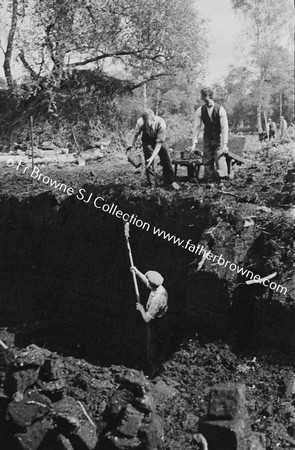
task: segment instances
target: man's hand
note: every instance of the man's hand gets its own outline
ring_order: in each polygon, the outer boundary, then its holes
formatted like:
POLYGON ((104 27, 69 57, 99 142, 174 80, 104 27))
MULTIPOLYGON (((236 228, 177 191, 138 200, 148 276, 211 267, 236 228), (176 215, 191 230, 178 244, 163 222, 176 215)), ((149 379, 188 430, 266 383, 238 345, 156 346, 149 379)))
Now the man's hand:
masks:
POLYGON ((131 274, 133 271, 136 275, 138 271, 138 270, 135 266, 131 266, 130 268, 131 274))
POLYGON ((198 142, 194 142, 190 150, 191 153, 195 151, 196 145, 198 142))
POLYGON ((136 309, 142 313, 143 311, 144 313, 144 309, 143 305, 137 302, 136 305, 136 309))
POLYGON ((154 157, 152 156, 146 160, 146 168, 148 168, 152 163, 154 159, 154 157))
POLYGON ((229 148, 228 150, 228 145, 227 144, 223 144, 222 149, 224 154, 228 154, 229 148))

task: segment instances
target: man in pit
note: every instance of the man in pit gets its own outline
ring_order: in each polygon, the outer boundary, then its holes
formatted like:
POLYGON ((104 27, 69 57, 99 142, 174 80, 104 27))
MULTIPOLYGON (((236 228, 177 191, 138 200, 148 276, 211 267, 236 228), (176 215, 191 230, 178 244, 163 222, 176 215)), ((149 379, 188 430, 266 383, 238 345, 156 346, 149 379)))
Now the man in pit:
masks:
POLYGON ((168 305, 168 294, 166 290, 163 286, 164 279, 159 272, 151 270, 144 274, 139 271, 136 267, 132 266, 131 269, 136 275, 151 291, 145 309, 142 304, 136 302, 136 309, 140 312, 143 319, 147 326, 147 351, 148 371, 149 377, 154 377, 163 367, 163 363, 167 357, 168 329, 167 317, 168 305))

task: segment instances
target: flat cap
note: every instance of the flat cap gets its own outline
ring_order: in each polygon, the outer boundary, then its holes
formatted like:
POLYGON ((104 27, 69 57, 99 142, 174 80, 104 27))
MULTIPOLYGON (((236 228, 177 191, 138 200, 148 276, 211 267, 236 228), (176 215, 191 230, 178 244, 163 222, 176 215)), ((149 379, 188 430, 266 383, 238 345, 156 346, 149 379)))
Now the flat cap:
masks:
POLYGON ((150 282, 151 283, 156 286, 159 286, 163 284, 164 279, 160 273, 159 272, 150 270, 151 271, 146 272, 145 276, 150 282))

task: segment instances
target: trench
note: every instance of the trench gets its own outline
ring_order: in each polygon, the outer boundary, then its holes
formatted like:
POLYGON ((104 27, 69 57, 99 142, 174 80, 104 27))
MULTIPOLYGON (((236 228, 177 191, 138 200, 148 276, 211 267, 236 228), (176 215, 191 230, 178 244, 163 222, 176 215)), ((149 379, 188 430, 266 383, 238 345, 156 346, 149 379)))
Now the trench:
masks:
MULTIPOLYGON (((79 201, 75 196, 59 199, 48 192, 36 196, 19 199, 15 197, 2 197, 0 204, 0 282, 1 286, 0 303, 0 325, 15 329, 15 344, 20 347, 34 342, 49 349, 88 358, 100 365, 122 364, 129 367, 144 369, 146 364, 144 351, 146 336, 145 325, 135 308, 135 294, 131 276, 122 220, 95 208, 92 202, 79 201)), ((131 243, 135 265, 143 272, 151 269, 158 270, 165 278, 164 284, 169 294, 169 343, 171 354, 184 338, 199 333, 209 339, 227 339, 237 335, 236 341, 242 346, 255 336, 256 330, 249 338, 249 329, 263 327, 264 336, 268 335, 269 316, 276 314, 274 309, 264 314, 250 303, 257 294, 256 287, 251 287, 253 294, 250 300, 247 293, 229 292, 228 283, 212 273, 204 271, 194 272, 189 269, 195 256, 184 249, 152 234, 154 226, 198 244, 204 230, 209 226, 211 210, 210 204, 199 204, 196 199, 183 199, 171 202, 161 197, 125 195, 122 185, 112 189, 87 186, 87 192, 92 192, 94 197, 103 196, 109 204, 115 203, 121 211, 137 215, 141 220, 150 224, 149 231, 131 225, 131 243), (237 294, 244 299, 243 308, 237 308, 237 294), (246 314, 247 318, 246 325, 240 329, 246 314)), ((148 292, 143 285, 139 285, 142 301, 147 300, 148 292)), ((282 312, 281 321, 285 320, 289 313, 282 312)), ((264 338, 260 334, 255 343, 264 338)))
MULTIPOLYGON (((273 355, 279 361, 282 356, 294 355, 295 345, 295 335, 294 324, 295 320, 294 293, 294 265, 290 250, 293 246, 294 236, 294 229, 287 225, 284 229, 280 230, 285 242, 285 247, 279 250, 274 244, 274 233, 260 234, 253 241, 244 260, 248 266, 263 277, 279 269, 279 260, 285 264, 284 271, 281 272, 281 279, 289 280, 288 291, 286 295, 276 296, 275 291, 265 289, 261 284, 248 285, 238 282, 244 280, 238 279, 237 286, 232 293, 231 300, 232 305, 229 314, 229 327, 233 333, 236 348, 255 354, 259 352, 273 355)), ((271 232, 272 223, 268 228, 271 232)))

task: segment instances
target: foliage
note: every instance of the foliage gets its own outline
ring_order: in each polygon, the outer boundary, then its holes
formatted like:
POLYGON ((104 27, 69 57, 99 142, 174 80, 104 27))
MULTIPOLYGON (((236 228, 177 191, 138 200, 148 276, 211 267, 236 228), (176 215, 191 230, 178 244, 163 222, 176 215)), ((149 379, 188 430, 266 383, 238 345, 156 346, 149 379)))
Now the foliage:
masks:
POLYGON ((249 68, 242 66, 238 67, 232 66, 231 67, 224 83, 224 89, 227 93, 223 98, 224 102, 223 102, 228 114, 229 122, 230 126, 235 130, 242 127, 250 127, 251 129, 255 129, 256 119, 257 97, 257 87, 256 78, 249 68))
POLYGON ((185 0, 185 8, 182 0, 135 0, 131 2, 126 0, 43 0, 44 1, 32 0, 24 5, 23 19, 18 26, 18 39, 14 49, 19 52, 19 57, 32 79, 50 75, 58 86, 63 76, 75 67, 104 68, 108 65, 113 69, 120 68, 127 77, 131 77, 137 82, 169 74, 178 69, 190 69, 203 66, 204 55, 206 51, 206 43, 204 29, 204 23, 199 16, 193 0, 185 0))
POLYGON ((8 37, 13 28, 13 37, 9 49, 9 69, 6 76, 13 98, 11 103, 8 99, 6 111, 2 104, 1 118, 5 116, 10 120, 2 120, 2 132, 6 137, 11 130, 15 140, 26 139, 22 131, 33 115, 36 128, 38 122, 40 135, 46 135, 45 129, 60 135, 62 142, 73 141, 72 128, 84 147, 96 132, 104 134, 106 129, 119 135, 123 129, 131 129, 142 112, 143 102, 141 87, 144 83, 149 82, 147 86, 149 106, 170 117, 177 115, 178 119, 169 119, 179 134, 181 123, 186 134, 186 122, 190 119, 192 100, 195 90, 194 81, 203 76, 206 60, 207 47, 205 27, 193 0, 148 0, 53 0, 8 0, 4 2, 0 2, 0 8, 9 26, 3 30, 8 37), (14 61, 16 56, 28 75, 22 77, 23 83, 16 85, 13 78, 14 61))
POLYGON ((59 91, 55 94, 53 106, 47 80, 40 84, 35 92, 29 85, 19 85, 16 92, 2 91, 0 113, 1 135, 6 147, 11 145, 11 141, 20 142, 28 139, 28 128, 31 115, 34 120, 34 127, 43 140, 48 140, 48 130, 61 141, 61 145, 65 146, 74 142, 72 130, 79 139, 79 144, 86 148, 95 137, 94 129, 96 126, 96 141, 98 138, 97 133, 102 137, 106 137, 107 133, 119 129, 118 113, 115 100, 116 96, 126 88, 126 83, 121 83, 117 80, 106 76, 100 72, 88 71, 79 71, 77 77, 74 71, 72 76, 62 82, 59 91))
POLYGON ((168 114, 164 116, 167 126, 167 139, 170 145, 174 143, 183 139, 192 137, 192 123, 184 115, 180 114, 168 114))
POLYGON ((288 0, 232 0, 233 7, 247 18, 249 25, 247 32, 247 38, 250 46, 249 55, 249 63, 248 67, 253 75, 252 79, 253 85, 249 92, 252 96, 257 109, 257 122, 258 130, 262 131, 261 114, 264 111, 265 116, 272 112, 274 97, 280 92, 285 91, 291 82, 292 55, 282 47, 281 41, 289 31, 291 37, 291 25, 290 14, 292 18, 293 11, 288 0))
MULTIPOLYGON (((196 96, 196 86, 188 76, 180 70, 178 73, 173 76, 164 78, 159 81, 151 82, 147 87, 147 98, 148 102, 147 107, 151 108, 162 117, 164 118, 167 124, 168 134, 168 139, 170 143, 183 139, 191 135, 192 128, 193 108, 196 96)), ((142 91, 138 89, 131 94, 121 97, 117 97, 115 101, 118 114, 118 120, 122 127, 126 129, 134 128, 136 121, 142 113, 144 108, 142 91)))

